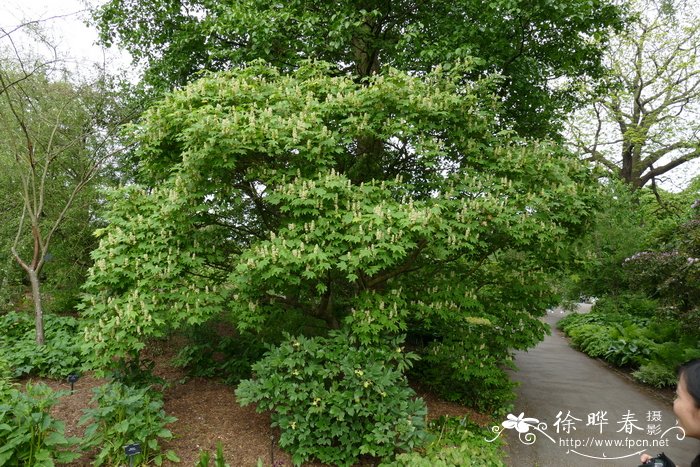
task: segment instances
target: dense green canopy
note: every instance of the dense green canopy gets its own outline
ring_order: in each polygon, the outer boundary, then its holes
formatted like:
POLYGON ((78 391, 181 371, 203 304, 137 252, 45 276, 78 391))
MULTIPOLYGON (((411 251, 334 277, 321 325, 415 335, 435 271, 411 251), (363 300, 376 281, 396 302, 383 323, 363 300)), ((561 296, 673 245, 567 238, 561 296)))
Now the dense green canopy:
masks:
POLYGON ((136 59, 148 65, 147 80, 161 90, 191 82, 201 70, 224 70, 259 58, 284 70, 291 70, 307 59, 323 60, 333 64, 337 72, 348 72, 362 78, 386 66, 423 74, 438 64, 448 64, 467 56, 480 59, 467 75, 471 80, 485 73, 498 73, 505 77, 496 91, 505 104, 502 119, 522 134, 540 137, 553 134, 551 124, 571 102, 572 94, 564 87, 557 90, 549 85, 557 78, 559 83, 601 74, 600 57, 609 29, 620 25, 619 9, 607 0, 431 0, 287 0, 250 0, 231 2, 212 0, 111 0, 95 10, 95 19, 105 43, 123 45, 136 59))
POLYGON ((462 70, 436 71, 417 78, 395 70, 369 79, 368 86, 343 77, 328 77, 326 66, 310 64, 287 76, 263 66, 203 77, 152 108, 134 131, 140 142, 143 176, 153 188, 131 186, 115 192, 88 283, 85 313, 95 321, 85 332, 100 362, 140 349, 146 339, 187 323, 203 322, 219 312, 228 312, 240 328, 276 327, 297 332, 299 322, 333 328, 347 326, 360 341, 371 342, 386 335, 421 329, 465 337, 457 341, 472 348, 471 355, 493 371, 513 348, 525 348, 541 338, 545 328, 537 319, 552 302, 546 271, 564 261, 568 241, 577 235, 589 213, 593 188, 586 184, 587 172, 571 157, 552 144, 527 142, 496 130, 490 80, 464 84, 462 70), (366 140, 382 146, 368 157, 362 146, 366 140))

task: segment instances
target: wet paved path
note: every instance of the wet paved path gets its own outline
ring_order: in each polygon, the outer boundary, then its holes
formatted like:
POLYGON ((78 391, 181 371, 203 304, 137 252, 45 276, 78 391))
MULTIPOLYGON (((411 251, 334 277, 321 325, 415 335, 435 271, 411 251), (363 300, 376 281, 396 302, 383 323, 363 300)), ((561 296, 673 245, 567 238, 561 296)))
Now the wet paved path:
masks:
MULTIPOLYGON (((519 435, 527 443, 526 435, 535 434, 536 438, 530 445, 520 442, 517 429, 507 429, 500 435, 506 437, 508 444, 508 465, 532 467, 601 466, 639 466, 639 452, 648 451, 652 456, 664 451, 679 467, 688 466, 700 449, 700 441, 690 438, 679 441, 676 436, 681 431, 673 427, 677 423, 671 404, 614 372, 602 363, 571 348, 561 332, 556 329, 555 323, 565 315, 559 309, 549 313, 545 319, 552 327, 552 334, 534 349, 516 354, 517 372, 513 372, 512 378, 520 383, 513 413, 516 417, 522 412, 525 416, 547 423, 538 430, 533 427, 537 422, 519 422, 520 428, 528 428, 528 432, 519 435)), ((587 311, 591 306, 582 304, 579 311, 587 311)))

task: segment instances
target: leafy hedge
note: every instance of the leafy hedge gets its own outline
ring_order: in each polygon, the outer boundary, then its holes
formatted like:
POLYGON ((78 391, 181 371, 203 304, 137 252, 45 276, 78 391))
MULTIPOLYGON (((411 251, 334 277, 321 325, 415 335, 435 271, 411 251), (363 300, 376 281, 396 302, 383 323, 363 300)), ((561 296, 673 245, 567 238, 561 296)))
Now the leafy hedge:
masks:
POLYGON ((382 462, 381 467, 450 467, 454 466, 497 467, 504 466, 502 444, 499 439, 492 443, 485 440, 493 437, 493 433, 486 428, 481 427, 466 418, 443 417, 429 423, 429 429, 434 438, 425 448, 410 453, 400 454, 394 460, 382 462))
POLYGON ((11 368, 14 376, 34 375, 45 377, 62 378, 81 369, 83 365, 81 347, 83 343, 82 334, 78 320, 72 317, 51 315, 47 313, 44 317, 46 345, 37 346, 35 338, 35 329, 33 320, 29 315, 11 312, 0 316, 0 359, 4 360, 11 368))
POLYGON ((362 454, 377 457, 391 456, 397 450, 409 451, 423 443, 426 437, 425 404, 408 385, 402 370, 409 366, 413 356, 402 351, 401 340, 387 341, 385 346, 366 346, 356 343, 347 333, 334 332, 327 338, 290 337, 253 366, 255 379, 242 381, 235 393, 242 405, 257 403, 256 411, 272 411, 272 424, 281 430, 279 446, 291 452, 295 466, 312 458, 334 465, 352 465, 362 454))
POLYGON ((558 327, 566 333, 575 347, 592 357, 601 358, 617 366, 635 370, 632 374, 638 381, 657 387, 666 387, 676 385, 676 368, 684 362, 700 356, 700 342, 696 337, 685 335, 680 332, 680 323, 670 320, 663 321, 659 319, 636 316, 625 312, 612 312, 616 308, 606 305, 601 309, 597 305, 593 312, 586 314, 571 314, 559 321, 558 327))

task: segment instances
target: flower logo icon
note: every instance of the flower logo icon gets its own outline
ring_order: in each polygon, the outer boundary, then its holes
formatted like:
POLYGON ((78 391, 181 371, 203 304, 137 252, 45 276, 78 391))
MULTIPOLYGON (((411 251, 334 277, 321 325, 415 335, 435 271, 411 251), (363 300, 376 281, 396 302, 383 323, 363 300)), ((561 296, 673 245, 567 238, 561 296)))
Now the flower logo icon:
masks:
POLYGON ((502 422, 502 426, 507 429, 516 429, 520 433, 528 433, 531 426, 537 426, 540 420, 533 418, 524 418, 524 412, 517 417, 512 414, 507 414, 507 420, 502 422))

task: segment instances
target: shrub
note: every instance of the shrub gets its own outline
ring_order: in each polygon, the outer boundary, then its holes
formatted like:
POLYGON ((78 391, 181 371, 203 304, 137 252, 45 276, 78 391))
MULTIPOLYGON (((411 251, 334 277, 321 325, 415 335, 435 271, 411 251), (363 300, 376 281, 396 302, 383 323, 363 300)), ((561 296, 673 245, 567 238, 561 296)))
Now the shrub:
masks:
POLYGON ((28 382, 24 392, 14 388, 7 388, 0 393, 0 453, 0 465, 51 466, 56 462, 65 463, 73 461, 80 456, 73 449, 79 441, 77 438, 66 438, 64 422, 56 420, 50 415, 50 411, 62 393, 56 393, 44 384, 33 385, 28 382))
POLYGON ((12 368, 15 377, 26 375, 32 375, 62 378, 81 369, 82 365, 82 356, 81 351, 82 337, 77 320, 72 317, 45 315, 44 319, 45 327, 45 345, 41 346, 36 345, 34 322, 28 315, 12 312, 0 317, 0 357, 4 358, 12 368))
POLYGON ((264 358, 253 366, 255 378, 241 382, 236 392, 239 402, 244 405, 256 402, 258 412, 271 410, 273 426, 278 426, 281 430, 279 445, 291 452, 295 465, 315 457, 322 462, 337 465, 350 465, 361 455, 384 457, 392 454, 397 450, 411 450, 425 439, 425 405, 421 399, 414 399, 415 393, 410 389, 402 372, 409 366, 413 356, 402 351, 400 339, 387 340, 385 346, 364 346, 357 343, 345 332, 334 332, 327 338, 288 338, 279 346, 269 351, 264 358))
POLYGON ((139 351, 131 353, 130 358, 117 358, 109 367, 109 376, 115 381, 121 383, 126 386, 143 388, 150 387, 157 387, 164 390, 168 385, 167 381, 153 373, 156 365, 154 360, 141 358, 141 355, 139 351))
POLYGON ((591 357, 600 357, 617 366, 638 366, 647 362, 654 356, 658 346, 655 342, 648 338, 646 327, 636 323, 645 323, 649 321, 624 314, 606 314, 599 312, 593 312, 588 314, 570 315, 560 321, 559 326, 570 338, 574 346, 591 357))
POLYGON ((123 446, 139 442, 142 452, 133 459, 142 464, 153 462, 160 466, 165 458, 174 462, 180 461, 173 451, 161 452, 158 439, 170 440, 173 435, 165 426, 175 421, 175 417, 167 416, 163 409, 163 402, 159 394, 147 387, 139 388, 130 387, 118 382, 112 382, 96 388, 92 401, 98 407, 86 410, 80 421, 81 425, 91 421, 85 432, 84 445, 85 449, 100 448, 93 465, 120 465, 128 463, 123 446))
POLYGON ((510 379, 504 368, 513 365, 500 354, 492 349, 474 333, 472 339, 435 341, 426 348, 417 368, 420 380, 445 399, 466 404, 478 410, 490 412, 504 409, 515 398, 514 389, 516 385, 510 379))
POLYGON ((502 459, 501 440, 489 443, 486 439, 492 438, 493 433, 486 428, 482 428, 465 418, 442 417, 430 423, 430 430, 434 437, 433 441, 424 449, 417 452, 400 454, 395 460, 379 464, 383 467, 440 467, 463 466, 490 467, 505 466, 502 459))
POLYGON ((13 372, 12 369, 7 361, 4 356, 0 355, 0 402, 5 401, 8 393, 13 386, 12 381, 13 372))
POLYGON ((578 326, 571 325, 565 328, 572 343, 575 347, 592 357, 603 357, 614 341, 609 334, 609 327, 602 325, 590 323, 586 323, 578 326))
POLYGON ((176 366, 186 368, 191 376, 208 377, 219 377, 227 384, 238 384, 242 379, 250 378, 252 365, 262 357, 265 351, 265 346, 259 337, 251 333, 241 333, 234 336, 220 336, 207 326, 195 327, 189 337, 191 343, 183 347, 178 353, 173 362, 176 366))
POLYGON ((652 360, 665 367, 675 375, 676 372, 680 365, 686 362, 700 357, 700 342, 696 339, 688 337, 675 342, 672 341, 661 344, 656 347, 655 354, 652 360))
POLYGON ((659 388, 675 386, 677 379, 676 372, 665 365, 658 362, 651 362, 641 366, 638 370, 632 373, 632 375, 637 381, 659 388))
POLYGON ((659 306, 657 301, 642 294, 636 293, 629 292, 616 295, 607 295, 599 298, 596 302, 593 308, 594 313, 599 314, 616 314, 629 315, 639 317, 650 317, 654 315, 659 306))
POLYGON ((644 329, 635 324, 624 326, 616 324, 609 331, 611 336, 614 340, 611 346, 605 354, 605 359, 618 366, 638 366, 648 361, 654 354, 658 346, 656 343, 646 337, 644 329))

